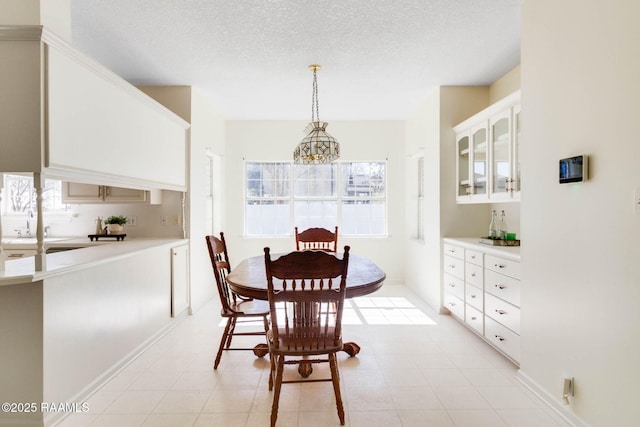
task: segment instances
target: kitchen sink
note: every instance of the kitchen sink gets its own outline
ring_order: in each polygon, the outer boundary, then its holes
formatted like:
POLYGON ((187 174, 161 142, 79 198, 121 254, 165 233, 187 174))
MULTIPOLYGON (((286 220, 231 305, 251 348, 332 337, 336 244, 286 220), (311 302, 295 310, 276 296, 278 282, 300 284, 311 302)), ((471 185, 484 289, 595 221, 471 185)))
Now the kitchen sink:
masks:
POLYGON ((69 246, 65 246, 63 247, 51 247, 46 249, 46 254, 61 252, 78 249, 81 249, 85 247, 69 246))
MULTIPOLYGON (((28 237, 26 238, 7 238, 2 240, 2 244, 37 244, 37 239, 34 237, 28 237)), ((48 237, 43 239, 45 243, 56 242, 67 240, 70 238, 67 237, 48 237)))

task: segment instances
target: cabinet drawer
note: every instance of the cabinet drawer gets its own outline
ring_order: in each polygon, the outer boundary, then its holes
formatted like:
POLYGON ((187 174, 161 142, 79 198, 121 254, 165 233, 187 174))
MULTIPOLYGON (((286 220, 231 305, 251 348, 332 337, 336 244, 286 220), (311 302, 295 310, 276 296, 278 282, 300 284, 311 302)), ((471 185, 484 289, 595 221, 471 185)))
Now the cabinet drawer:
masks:
POLYGON ((464 248, 447 243, 444 243, 444 255, 446 255, 460 259, 464 259, 464 252, 465 252, 464 248))
POLYGON ((484 333, 484 321, 482 312, 467 304, 466 307, 465 319, 465 323, 475 330, 478 334, 483 335, 484 333))
POLYGON ((445 292, 444 295, 444 306, 454 315, 461 320, 464 320, 464 302, 460 299, 451 293, 445 292))
POLYGON ((465 249, 465 259, 467 263, 471 263, 476 265, 483 266, 483 256, 484 254, 482 252, 471 249, 465 249))
POLYGON ((488 341, 516 362, 520 362, 521 352, 520 336, 509 330, 494 320, 487 316, 485 316, 484 335, 488 341))
POLYGON ((488 292, 516 306, 520 307, 520 280, 500 274, 490 270, 485 270, 485 285, 484 289, 488 292))
POLYGON ((462 259, 455 258, 451 256, 445 256, 444 259, 444 266, 443 264, 444 273, 447 273, 453 276, 464 280, 464 260, 462 259))
POLYGON ((485 306, 485 314, 489 316, 518 334, 520 333, 520 310, 519 308, 500 299, 490 294, 485 292, 485 298, 484 302, 485 306))
POLYGON ((469 284, 466 284, 465 289, 465 303, 469 304, 478 310, 483 311, 484 306, 483 301, 483 293, 482 289, 481 289, 469 284))
POLYGON ((485 265, 487 269, 494 271, 519 279, 520 277, 520 263, 516 261, 509 260, 498 257, 492 255, 486 254, 485 257, 485 265))
POLYGON ((34 256, 37 254, 37 250, 23 249, 4 249, 3 252, 8 260, 13 259, 34 256))
POLYGON ((484 283, 483 276, 483 268, 480 266, 466 262, 465 267, 465 281, 477 287, 482 288, 484 283))
POLYGON ((444 291, 452 294, 461 299, 464 299, 465 295, 465 285, 463 280, 455 277, 449 274, 444 274, 444 291))

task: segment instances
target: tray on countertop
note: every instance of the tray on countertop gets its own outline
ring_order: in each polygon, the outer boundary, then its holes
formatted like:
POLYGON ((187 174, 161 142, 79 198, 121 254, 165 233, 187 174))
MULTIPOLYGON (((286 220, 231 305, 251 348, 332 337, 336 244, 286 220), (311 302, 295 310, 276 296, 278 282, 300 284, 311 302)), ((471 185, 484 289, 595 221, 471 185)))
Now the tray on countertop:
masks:
POLYGON ((520 246, 520 240, 516 239, 517 240, 492 239, 488 237, 482 237, 479 242, 480 243, 489 245, 494 246, 520 246))
POLYGON ((95 237, 96 242, 97 240, 98 242, 100 238, 115 238, 117 242, 118 241, 123 240, 126 236, 126 234, 91 234, 87 236, 91 239, 89 240, 93 241, 95 237))

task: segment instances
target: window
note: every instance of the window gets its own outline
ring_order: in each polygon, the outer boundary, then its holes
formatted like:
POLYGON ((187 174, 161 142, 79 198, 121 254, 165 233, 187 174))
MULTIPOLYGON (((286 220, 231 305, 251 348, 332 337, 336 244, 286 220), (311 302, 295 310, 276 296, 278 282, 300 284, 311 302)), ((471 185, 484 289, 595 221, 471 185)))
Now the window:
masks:
MULTIPOLYGON (((4 213, 10 213, 37 212, 36 193, 33 184, 33 178, 28 176, 4 174, 4 213)), ((58 180, 53 180, 45 179, 45 185, 42 192, 43 202, 43 211, 52 213, 68 212, 70 209, 68 205, 62 203, 62 182, 58 180)))
POLYGON ((247 235, 287 235, 291 233, 290 211, 291 204, 290 177, 291 163, 246 163, 246 193, 245 216, 245 228, 247 235))
POLYGON ((424 239, 424 220, 425 208, 424 169, 424 157, 422 156, 418 158, 417 183, 418 188, 417 213, 417 239, 424 239))
POLYGON ((247 235, 291 235, 294 226, 304 229, 311 227, 322 227, 330 229, 338 225, 341 234, 354 235, 386 235, 386 162, 335 162, 323 165, 295 165, 289 162, 246 162, 246 180, 245 229, 247 235))

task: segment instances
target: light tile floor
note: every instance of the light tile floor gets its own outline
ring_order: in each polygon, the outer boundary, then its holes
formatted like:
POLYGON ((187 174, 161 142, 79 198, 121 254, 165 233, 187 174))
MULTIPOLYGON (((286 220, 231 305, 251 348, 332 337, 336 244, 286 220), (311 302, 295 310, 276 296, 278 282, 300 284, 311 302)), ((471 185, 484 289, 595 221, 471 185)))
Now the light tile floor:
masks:
MULTIPOLYGON (((453 318, 433 312, 404 285, 386 285, 378 292, 367 297, 350 300, 344 319, 344 336, 362 347, 361 354, 352 358, 340 352, 339 361, 347 425, 372 427, 411 426, 508 426, 529 427, 564 426, 569 425, 515 379, 516 367, 453 318)), ((258 359, 250 352, 225 352, 218 370, 214 371, 212 365, 223 328, 217 304, 214 300, 176 326, 88 399, 90 411, 84 414, 74 414, 60 423, 60 427, 195 426, 269 426, 272 392, 268 391, 269 358, 258 359)), ((278 421, 278 426, 339 426, 331 383, 283 384, 278 421)), ((328 374, 326 367, 316 365, 313 376, 328 374)), ((247 337, 247 344, 254 345, 256 337, 247 337)), ((297 376, 294 366, 287 375, 297 376)))

